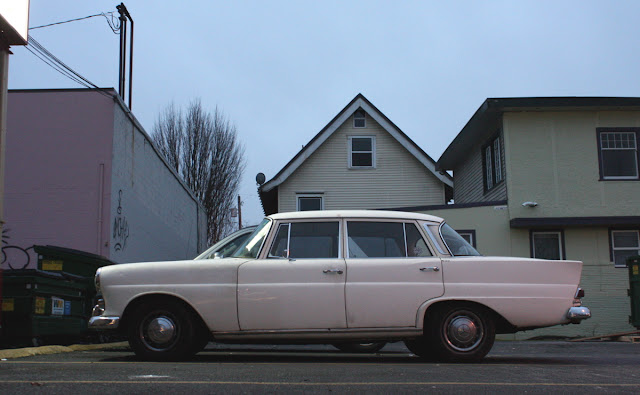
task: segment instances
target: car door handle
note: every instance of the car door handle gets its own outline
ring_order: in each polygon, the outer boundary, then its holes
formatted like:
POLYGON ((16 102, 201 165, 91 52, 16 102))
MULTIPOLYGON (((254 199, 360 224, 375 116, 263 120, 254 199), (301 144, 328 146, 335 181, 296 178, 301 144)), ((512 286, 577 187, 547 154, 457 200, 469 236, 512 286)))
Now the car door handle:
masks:
POLYGON ((322 271, 324 272, 322 273, 327 274, 333 273, 337 274, 343 274, 343 270, 337 269, 326 269, 322 271))
POLYGON ((440 268, 438 267, 423 267, 418 270, 425 272, 426 271, 431 271, 436 272, 440 271, 440 268))

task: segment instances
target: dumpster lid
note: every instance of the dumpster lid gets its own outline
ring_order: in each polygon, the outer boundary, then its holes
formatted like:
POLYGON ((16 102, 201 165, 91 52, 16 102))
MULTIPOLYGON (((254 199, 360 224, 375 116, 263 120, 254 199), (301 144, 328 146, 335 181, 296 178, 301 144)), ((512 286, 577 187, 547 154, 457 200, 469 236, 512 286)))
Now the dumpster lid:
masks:
POLYGON ((58 257, 64 259, 69 259, 76 260, 81 259, 84 261, 91 261, 99 264, 102 266, 116 264, 103 256, 87 252, 64 247, 47 245, 46 246, 38 245, 34 245, 34 249, 37 254, 53 257, 58 257))

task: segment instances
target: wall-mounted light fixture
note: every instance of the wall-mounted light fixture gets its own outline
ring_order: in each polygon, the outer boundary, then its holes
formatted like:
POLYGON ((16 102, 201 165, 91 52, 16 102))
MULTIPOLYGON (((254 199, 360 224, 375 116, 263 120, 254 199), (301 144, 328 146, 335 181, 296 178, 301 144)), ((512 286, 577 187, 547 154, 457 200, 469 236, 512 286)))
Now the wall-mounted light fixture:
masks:
POLYGON ((521 204, 523 205, 521 206, 526 207, 534 207, 538 206, 538 202, 528 201, 521 204))

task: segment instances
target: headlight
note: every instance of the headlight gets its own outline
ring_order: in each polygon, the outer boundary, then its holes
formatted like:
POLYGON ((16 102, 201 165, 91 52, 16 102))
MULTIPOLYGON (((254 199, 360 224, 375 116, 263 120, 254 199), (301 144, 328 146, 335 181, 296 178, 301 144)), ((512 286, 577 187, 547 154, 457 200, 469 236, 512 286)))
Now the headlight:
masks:
POLYGON ((95 282, 96 293, 99 294, 101 293, 100 284, 100 278, 101 268, 98 268, 95 275, 94 284, 95 282))

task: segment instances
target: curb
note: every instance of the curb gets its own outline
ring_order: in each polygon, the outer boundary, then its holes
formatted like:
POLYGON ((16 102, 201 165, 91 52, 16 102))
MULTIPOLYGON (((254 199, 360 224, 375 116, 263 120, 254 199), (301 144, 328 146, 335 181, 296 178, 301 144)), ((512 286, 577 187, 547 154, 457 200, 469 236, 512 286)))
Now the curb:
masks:
POLYGON ((128 346, 128 342, 121 342, 98 344, 79 344, 67 346, 53 345, 49 346, 33 347, 14 349, 0 350, 0 360, 12 359, 40 355, 46 355, 70 352, 78 351, 101 350, 124 347, 128 346))

